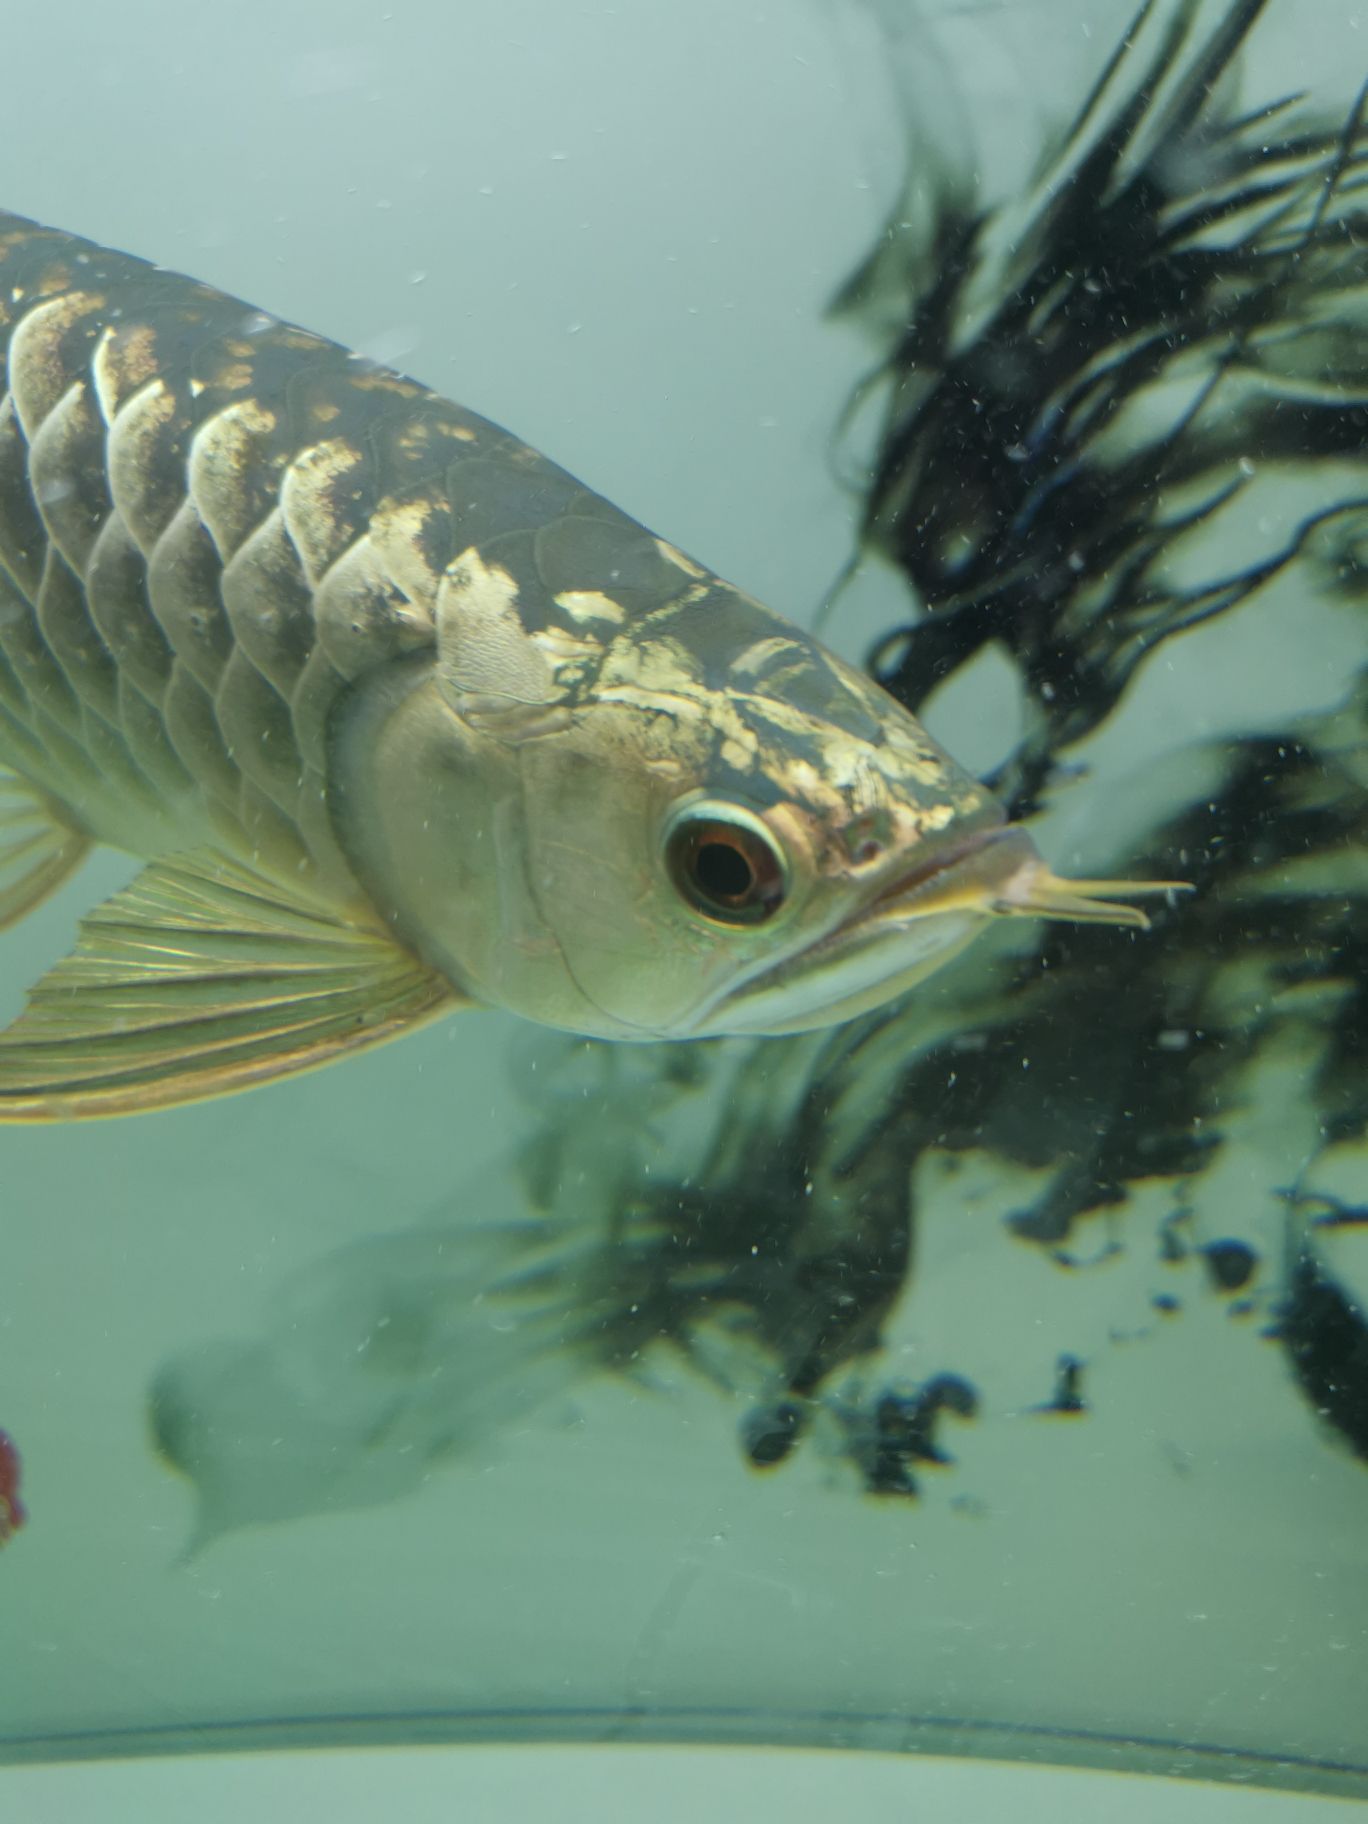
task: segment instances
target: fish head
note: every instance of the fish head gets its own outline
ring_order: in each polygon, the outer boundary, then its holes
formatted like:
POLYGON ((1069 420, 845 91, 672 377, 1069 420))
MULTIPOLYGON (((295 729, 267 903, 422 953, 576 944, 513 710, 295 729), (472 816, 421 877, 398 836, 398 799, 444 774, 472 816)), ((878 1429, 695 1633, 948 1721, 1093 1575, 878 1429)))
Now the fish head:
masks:
MULTIPOLYGON (((1058 888, 1024 831, 1007 825, 1003 807, 890 696, 803 631, 666 548, 684 584, 628 611, 618 597, 587 589, 549 594, 526 576, 469 552, 449 571, 439 607, 436 675, 379 734, 376 801, 365 821, 386 851, 362 873, 412 946, 473 998, 584 1035, 645 1040, 796 1032, 843 1021, 901 994, 1002 912, 1042 910, 1043 883, 1058 888)), ((1139 923, 1129 908, 1080 913, 1139 923)))
POLYGON ((615 640, 568 728, 527 748, 521 759, 529 887, 584 1006, 570 1025, 620 1037, 693 1037, 790 1032, 837 1022, 899 993, 968 940, 991 914, 978 863, 1006 830, 1003 808, 887 694, 807 636, 732 593, 731 601, 707 601, 696 625, 687 614, 648 636, 615 640))

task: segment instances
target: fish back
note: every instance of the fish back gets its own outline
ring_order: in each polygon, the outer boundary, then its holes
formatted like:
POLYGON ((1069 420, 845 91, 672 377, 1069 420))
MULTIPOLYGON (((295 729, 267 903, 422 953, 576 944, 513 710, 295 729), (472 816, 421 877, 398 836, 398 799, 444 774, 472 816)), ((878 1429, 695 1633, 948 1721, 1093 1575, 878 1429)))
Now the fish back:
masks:
POLYGON ((327 809, 328 724, 341 696, 374 668, 433 650, 435 592, 456 552, 589 494, 507 433, 407 379, 195 281, 14 216, 0 214, 0 758, 50 797, 62 817, 89 836, 148 856, 208 841, 283 866, 341 867, 327 809))

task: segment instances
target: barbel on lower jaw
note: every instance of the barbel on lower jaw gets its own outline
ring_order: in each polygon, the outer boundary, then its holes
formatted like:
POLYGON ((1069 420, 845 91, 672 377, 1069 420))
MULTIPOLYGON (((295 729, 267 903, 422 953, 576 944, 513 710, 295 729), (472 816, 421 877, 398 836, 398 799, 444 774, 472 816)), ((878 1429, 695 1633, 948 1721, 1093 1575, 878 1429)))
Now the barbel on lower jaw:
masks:
POLYGON ((1134 897, 1166 895, 1190 890, 1187 883, 1169 881, 1149 882, 1097 879, 1065 879, 1054 874, 1025 830, 1016 825, 975 834, 958 851, 888 891, 877 904, 900 909, 904 916, 959 910, 995 916, 1021 916, 1053 921, 1103 924, 1148 930, 1150 920, 1140 908, 1124 903, 1134 897))

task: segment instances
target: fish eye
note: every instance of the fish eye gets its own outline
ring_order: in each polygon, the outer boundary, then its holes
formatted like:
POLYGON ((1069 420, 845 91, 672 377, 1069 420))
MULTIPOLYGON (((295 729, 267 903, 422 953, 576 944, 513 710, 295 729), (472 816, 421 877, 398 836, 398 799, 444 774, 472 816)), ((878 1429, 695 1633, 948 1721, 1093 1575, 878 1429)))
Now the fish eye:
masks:
POLYGON ((665 837, 665 861, 672 880, 686 902, 705 917, 731 926, 763 923, 780 909, 787 891, 788 873, 782 854, 762 821, 732 807, 693 803, 672 820, 665 837))

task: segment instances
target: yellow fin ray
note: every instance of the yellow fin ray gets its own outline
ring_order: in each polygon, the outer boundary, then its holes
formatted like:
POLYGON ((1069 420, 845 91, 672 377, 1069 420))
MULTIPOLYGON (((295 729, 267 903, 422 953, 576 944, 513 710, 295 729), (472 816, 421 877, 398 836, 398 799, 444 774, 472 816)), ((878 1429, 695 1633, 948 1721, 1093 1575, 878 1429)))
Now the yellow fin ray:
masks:
POLYGON ((223 1094, 324 1064, 337 1056, 380 1042, 459 1002, 448 985, 377 927, 359 924, 321 900, 213 854, 159 861, 82 921, 75 951, 35 984, 24 1012, 0 1037, 0 1121, 93 1117, 164 1107, 223 1094))
POLYGON ((43 798, 16 775, 0 767, 0 930, 17 922, 63 884, 85 858, 90 846, 87 838, 60 822, 43 798))

